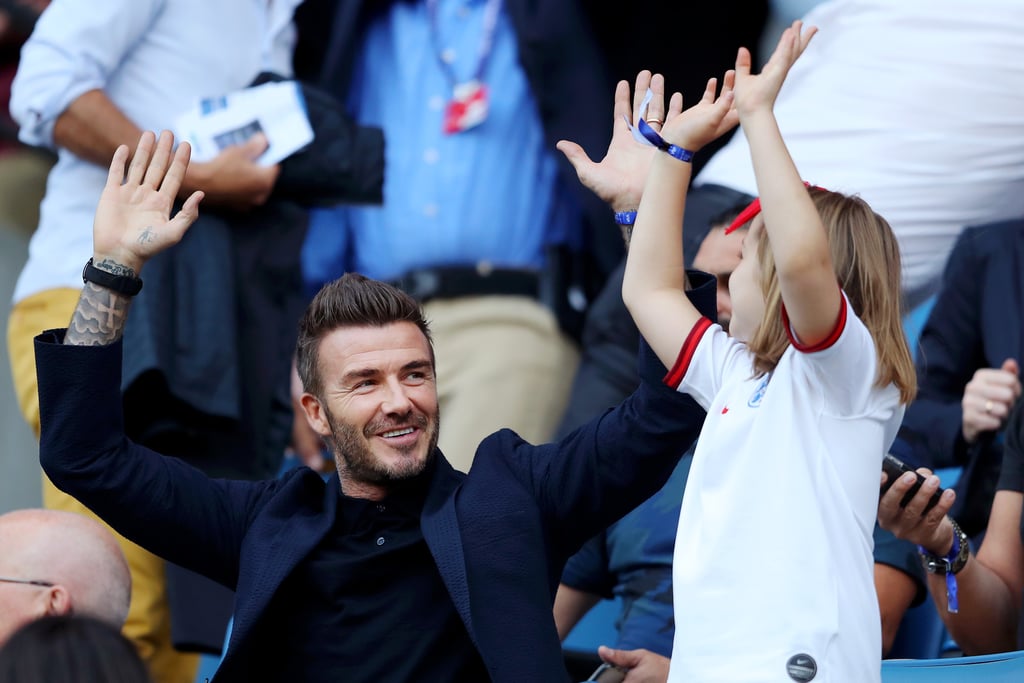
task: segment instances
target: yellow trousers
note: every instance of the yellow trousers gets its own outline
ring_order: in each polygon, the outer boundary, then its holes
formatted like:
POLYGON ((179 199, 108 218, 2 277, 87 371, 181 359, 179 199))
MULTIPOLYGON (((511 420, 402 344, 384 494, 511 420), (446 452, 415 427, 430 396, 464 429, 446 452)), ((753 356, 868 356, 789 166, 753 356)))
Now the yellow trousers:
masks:
MULTIPOLYGON (((171 643, 170 616, 166 598, 164 561, 112 531, 116 536, 127 559, 133 582, 129 613, 123 631, 135 644, 149 668, 155 683, 194 683, 199 663, 199 654, 177 652, 171 643)), ((45 329, 67 327, 81 292, 77 289, 61 288, 41 292, 14 304, 8 326, 8 347, 14 385, 21 411, 38 438, 40 427, 33 338, 45 329)), ((96 519, 95 515, 75 499, 57 489, 43 474, 43 507, 82 514, 96 519)))

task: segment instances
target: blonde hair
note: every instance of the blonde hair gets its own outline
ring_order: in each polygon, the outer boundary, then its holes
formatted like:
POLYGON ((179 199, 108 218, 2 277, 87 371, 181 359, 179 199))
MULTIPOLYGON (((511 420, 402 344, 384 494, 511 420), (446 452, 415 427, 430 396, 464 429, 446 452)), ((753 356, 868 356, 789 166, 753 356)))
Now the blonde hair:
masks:
MULTIPOLYGON (((863 199, 811 186, 808 190, 826 229, 833 265, 839 282, 857 316, 866 326, 874 341, 878 358, 876 385, 882 387, 893 384, 900 390, 901 403, 908 404, 916 393, 916 374, 902 324, 900 258, 898 243, 887 221, 875 212, 863 199)), ((767 233, 762 230, 758 247, 762 291, 765 301, 764 318, 748 343, 748 347, 755 357, 755 370, 759 375, 773 371, 790 342, 782 320, 782 298, 767 233)))

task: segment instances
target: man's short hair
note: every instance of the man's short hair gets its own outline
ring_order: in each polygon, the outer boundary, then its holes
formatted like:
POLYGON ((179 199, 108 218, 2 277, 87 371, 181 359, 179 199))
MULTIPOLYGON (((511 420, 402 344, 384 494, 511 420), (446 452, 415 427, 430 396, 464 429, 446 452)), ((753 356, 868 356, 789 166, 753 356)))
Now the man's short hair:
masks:
POLYGON ((433 360, 433 345, 428 323, 418 302, 400 289, 381 281, 371 279, 357 273, 348 273, 322 288, 308 306, 300 322, 297 342, 296 359, 297 370, 305 391, 319 398, 322 390, 322 382, 319 372, 319 346, 324 336, 338 328, 349 327, 381 327, 400 322, 410 322, 416 325, 427 339, 433 360))

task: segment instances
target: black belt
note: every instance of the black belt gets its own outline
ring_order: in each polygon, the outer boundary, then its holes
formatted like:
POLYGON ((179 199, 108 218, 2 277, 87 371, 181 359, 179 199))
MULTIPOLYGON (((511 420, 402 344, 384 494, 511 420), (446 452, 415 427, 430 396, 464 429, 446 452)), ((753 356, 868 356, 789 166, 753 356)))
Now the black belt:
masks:
POLYGON ((423 303, 431 299, 454 298, 473 296, 502 295, 525 296, 537 299, 540 293, 540 284, 538 272, 526 270, 467 266, 465 267, 447 267, 413 270, 389 282, 423 303))

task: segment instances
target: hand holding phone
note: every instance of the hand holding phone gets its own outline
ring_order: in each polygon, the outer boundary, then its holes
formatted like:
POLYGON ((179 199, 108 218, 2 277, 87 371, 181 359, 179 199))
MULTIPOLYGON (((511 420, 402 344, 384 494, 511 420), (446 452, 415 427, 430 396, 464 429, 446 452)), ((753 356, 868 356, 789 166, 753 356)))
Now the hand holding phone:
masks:
MULTIPOLYGON (((885 454, 883 461, 883 470, 887 475, 887 480, 881 487, 880 495, 884 496, 894 482, 906 472, 913 472, 917 478, 916 483, 909 489, 898 505, 903 509, 911 501, 925 481, 925 477, 891 454, 885 454)), ((940 486, 926 505, 921 514, 923 515, 933 508, 938 502, 944 490, 940 486)))

